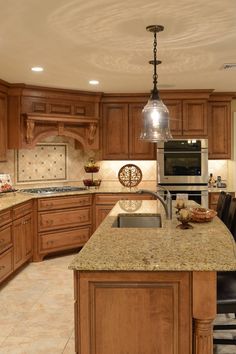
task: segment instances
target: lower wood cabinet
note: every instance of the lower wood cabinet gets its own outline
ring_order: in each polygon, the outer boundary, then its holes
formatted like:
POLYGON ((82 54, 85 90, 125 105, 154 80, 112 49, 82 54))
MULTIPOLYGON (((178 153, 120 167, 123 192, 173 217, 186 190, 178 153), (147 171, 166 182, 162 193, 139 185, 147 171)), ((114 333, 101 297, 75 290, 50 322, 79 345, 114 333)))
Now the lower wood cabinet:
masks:
POLYGON ((7 250, 7 251, 0 255, 0 283, 6 278, 13 272, 13 251, 12 246, 11 248, 7 250))
POLYGON ((71 196, 50 197, 37 199, 37 222, 36 243, 34 249, 34 255, 33 259, 36 261, 40 261, 48 254, 64 250, 82 247, 88 240, 92 232, 92 195, 75 195, 71 196))
POLYGON ((216 315, 216 272, 156 271, 98 271, 81 271, 74 271, 75 295, 75 352, 82 354, 125 354, 209 354, 213 353, 213 346, 212 325, 216 315))
POLYGON ((87 242, 91 234, 91 227, 87 226, 89 227, 83 227, 74 229, 67 231, 65 231, 67 230, 48 233, 40 234, 40 251, 44 252, 57 251, 68 249, 75 247, 82 246, 87 242))
MULTIPOLYGON (((135 193, 109 193, 105 194, 96 194, 95 197, 95 213, 94 232, 96 229, 105 218, 114 206, 118 201, 128 201, 135 200, 139 201, 144 200, 149 200, 153 199, 153 195, 144 194, 140 195, 135 193)), ((124 204, 124 208, 128 208, 132 206, 127 205, 127 203, 122 203, 124 204)))
MULTIPOLYGON (((221 192, 210 192, 209 195, 209 208, 215 210, 216 210, 219 197, 220 193, 221 192)), ((232 197, 235 197, 235 193, 233 192, 231 192, 232 197)))
MULTIPOLYGON (((17 219, 13 221, 13 234, 14 256, 14 270, 15 270, 28 261, 32 257, 33 249, 33 223, 32 206, 32 202, 28 202, 27 204, 25 203, 22 205, 17 207, 17 213, 20 215, 25 213, 27 215, 22 216, 17 219), (28 213, 28 207, 31 210, 28 213)), ((13 209, 13 215, 16 210, 13 209)))

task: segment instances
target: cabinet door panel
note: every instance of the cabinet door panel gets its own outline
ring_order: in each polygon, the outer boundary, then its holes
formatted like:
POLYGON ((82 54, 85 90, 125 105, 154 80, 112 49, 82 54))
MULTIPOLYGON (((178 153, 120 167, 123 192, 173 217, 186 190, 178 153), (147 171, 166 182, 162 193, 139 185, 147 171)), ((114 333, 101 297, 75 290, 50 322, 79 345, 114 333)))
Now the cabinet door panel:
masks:
POLYGON ((0 93, 0 161, 6 161, 7 143, 7 96, 3 94, 0 93))
POLYGON ((231 159, 231 113, 230 102, 213 102, 215 103, 210 103, 209 108, 209 158, 216 159, 231 159))
POLYGON ((23 228, 22 219, 19 219, 13 222, 13 234, 14 254, 14 270, 24 263, 24 248, 23 241, 24 243, 23 236, 23 228))
POLYGON ((32 214, 30 214, 18 219, 13 222, 13 234, 14 256, 14 269, 16 269, 26 262, 32 255, 33 229, 32 214))
POLYGON ((142 121, 142 110, 144 106, 144 104, 129 104, 129 158, 132 159, 148 159, 152 160, 155 159, 155 145, 156 144, 140 140, 140 137, 142 121))
POLYGON ((2 281, 13 272, 13 253, 12 248, 10 249, 2 254, 1 256, 0 254, 0 282, 2 281))
POLYGON ((128 104, 103 104, 103 123, 102 127, 103 133, 103 159, 128 159, 128 104))
POLYGON ((0 228, 0 253, 7 249, 8 248, 12 246, 12 227, 11 223, 0 228))
POLYGON ((183 136, 198 137, 206 137, 207 135, 207 101, 203 100, 184 100, 183 103, 183 136))
POLYGON ((91 232, 90 226, 86 227, 77 229, 67 230, 60 231, 56 233, 49 233, 41 234, 40 237, 40 249, 42 252, 55 251, 73 248, 76 247, 83 246, 88 240, 90 236, 91 232))
POLYGON ((38 218, 38 230, 40 231, 57 229, 71 227, 69 228, 74 227, 80 225, 85 225, 90 223, 91 221, 91 209, 89 208, 86 208, 82 209, 74 209, 64 210, 52 212, 43 212, 39 213, 38 218))
POLYGON ((178 137, 182 135, 183 126, 182 119, 182 103, 180 100, 174 101, 176 100, 165 100, 165 102, 164 102, 167 107, 169 111, 170 122, 170 126, 171 134, 174 136, 178 137))
POLYGON ((25 238, 24 253, 25 260, 29 259, 32 255, 33 247, 33 224, 32 215, 30 214, 25 216, 23 221, 24 225, 24 234, 25 238))

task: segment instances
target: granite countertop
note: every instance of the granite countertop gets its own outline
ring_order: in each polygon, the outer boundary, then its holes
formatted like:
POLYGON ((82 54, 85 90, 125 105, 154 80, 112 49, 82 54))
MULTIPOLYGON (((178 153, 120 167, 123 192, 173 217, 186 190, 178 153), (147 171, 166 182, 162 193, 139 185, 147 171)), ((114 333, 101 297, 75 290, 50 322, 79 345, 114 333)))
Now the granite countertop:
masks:
POLYGON ((105 193, 136 193, 138 189, 136 188, 130 188, 132 189, 116 186, 118 187, 101 187, 98 189, 88 189, 80 191, 73 191, 60 193, 44 194, 36 194, 18 191, 14 192, 4 193, 0 193, 0 211, 16 205, 28 200, 38 198, 60 197, 72 195, 81 195, 86 194, 105 193))
POLYGON ((17 192, 11 192, 9 193, 1 193, 0 196, 0 211, 14 206, 24 202, 32 199, 32 195, 28 194, 21 193, 17 192))
MULTIPOLYGON (((234 240, 232 236, 224 224, 216 216, 211 222, 205 223, 192 223, 193 229, 182 230, 175 227, 180 223, 176 218, 175 209, 173 211, 173 220, 166 220, 164 210, 159 201, 139 201, 139 207, 134 213, 160 213, 162 220, 162 228, 120 228, 112 227, 118 213, 125 213, 124 209, 119 201, 85 245, 69 266, 69 269, 83 271, 225 271, 236 270, 236 248, 234 240)), ((194 205, 194 201, 188 201, 188 206, 194 205)))
POLYGON ((210 193, 220 193, 221 191, 225 191, 227 194, 227 192, 230 193, 235 193, 236 191, 234 187, 229 185, 230 186, 228 186, 224 188, 211 187, 211 189, 209 186, 208 191, 210 193))

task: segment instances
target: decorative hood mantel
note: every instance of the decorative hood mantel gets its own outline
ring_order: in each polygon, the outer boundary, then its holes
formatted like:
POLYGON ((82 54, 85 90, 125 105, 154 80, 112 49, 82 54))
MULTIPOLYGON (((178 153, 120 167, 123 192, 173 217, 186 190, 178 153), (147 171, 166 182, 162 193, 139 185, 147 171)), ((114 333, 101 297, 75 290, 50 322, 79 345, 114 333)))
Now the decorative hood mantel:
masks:
POLYGON ((65 136, 76 139, 83 148, 98 149, 98 135, 99 118, 97 117, 82 116, 54 114, 30 113, 21 114, 23 119, 22 123, 24 127, 25 135, 24 139, 25 141, 24 147, 32 148, 41 140, 46 137, 51 136, 65 136))

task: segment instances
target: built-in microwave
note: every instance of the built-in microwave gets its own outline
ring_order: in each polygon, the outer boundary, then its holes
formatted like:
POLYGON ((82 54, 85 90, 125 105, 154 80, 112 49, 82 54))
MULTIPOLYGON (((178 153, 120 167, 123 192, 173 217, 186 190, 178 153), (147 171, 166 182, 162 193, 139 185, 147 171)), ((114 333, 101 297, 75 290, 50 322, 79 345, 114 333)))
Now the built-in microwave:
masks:
POLYGON ((157 174, 158 184, 167 186, 170 185, 206 185, 208 181, 208 139, 176 139, 165 142, 158 143, 157 150, 157 174))

